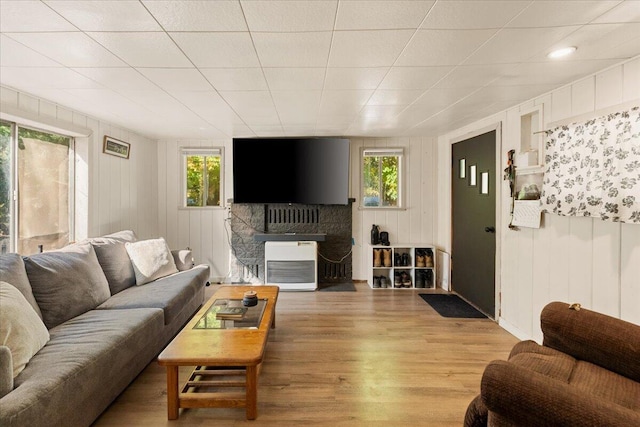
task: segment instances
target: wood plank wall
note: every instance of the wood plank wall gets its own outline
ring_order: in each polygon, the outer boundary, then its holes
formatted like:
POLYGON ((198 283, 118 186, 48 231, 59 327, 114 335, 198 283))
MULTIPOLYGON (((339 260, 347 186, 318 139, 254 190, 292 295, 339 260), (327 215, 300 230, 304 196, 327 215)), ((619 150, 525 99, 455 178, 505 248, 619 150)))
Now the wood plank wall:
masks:
POLYGON ((156 178, 157 162, 156 142, 117 126, 91 117, 39 98, 4 87, 0 87, 2 106, 8 106, 23 112, 25 116, 37 121, 39 117, 46 122, 58 123, 61 129, 70 124, 75 128, 83 128, 89 136, 76 138, 76 240, 89 236, 97 236, 125 229, 133 229, 140 238, 149 238, 158 236, 157 223, 157 182, 156 178), (130 159, 124 159, 102 153, 103 138, 105 134, 131 144, 130 159))
MULTIPOLYGON (((539 313, 546 303, 553 300, 579 302, 585 307, 636 323, 640 324, 640 225, 622 224, 587 218, 565 217, 544 213, 543 227, 538 230, 522 228, 518 231, 508 231, 509 211, 508 183, 502 182, 502 214, 500 263, 501 267, 500 285, 502 298, 500 324, 519 337, 541 340, 542 335, 539 325, 539 313)), ((566 86, 499 114, 495 115, 439 138, 439 179, 446 183, 450 178, 450 142, 460 136, 491 123, 502 122, 503 136, 500 170, 506 167, 506 153, 511 149, 518 149, 520 137, 520 115, 538 104, 543 106, 545 128, 551 123, 634 100, 640 99, 640 59, 636 58, 566 86)), ((446 189, 439 190, 442 208, 439 212, 439 230, 448 230, 447 211, 450 202, 446 198, 446 189)), ((446 233, 439 233, 437 242, 447 248, 451 248, 446 233)))

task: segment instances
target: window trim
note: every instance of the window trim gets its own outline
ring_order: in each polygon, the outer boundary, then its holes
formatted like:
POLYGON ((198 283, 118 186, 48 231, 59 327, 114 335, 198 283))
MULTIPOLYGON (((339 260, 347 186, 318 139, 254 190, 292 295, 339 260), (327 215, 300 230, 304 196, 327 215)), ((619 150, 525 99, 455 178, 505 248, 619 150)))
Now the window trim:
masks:
POLYGON ((360 188, 359 209, 366 210, 406 210, 404 198, 405 166, 405 159, 406 151, 404 147, 382 147, 378 148, 374 147, 366 147, 361 148, 360 159, 359 177, 360 179, 360 188), (392 157, 390 156, 398 157, 398 206, 366 206, 363 204, 364 192, 364 182, 363 175, 364 157, 383 157, 386 156, 392 157))
POLYGON ((179 210, 187 210, 191 211, 196 210, 212 210, 225 209, 224 189, 225 187, 225 169, 224 164, 225 160, 224 153, 224 147, 220 146, 214 147, 181 147, 179 150, 181 181, 181 188, 179 192, 180 199, 178 203, 179 210), (216 206, 187 206, 186 202, 187 194, 186 160, 186 159, 188 155, 220 156, 220 205, 216 206))

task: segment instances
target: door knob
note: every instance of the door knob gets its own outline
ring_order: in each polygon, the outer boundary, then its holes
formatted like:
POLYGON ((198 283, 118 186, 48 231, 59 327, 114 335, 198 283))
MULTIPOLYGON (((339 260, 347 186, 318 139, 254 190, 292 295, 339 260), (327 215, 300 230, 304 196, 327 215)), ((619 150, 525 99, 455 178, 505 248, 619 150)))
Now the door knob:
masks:
POLYGON ((489 227, 485 227, 484 231, 488 233, 495 233, 495 227, 491 226, 487 226, 489 227))

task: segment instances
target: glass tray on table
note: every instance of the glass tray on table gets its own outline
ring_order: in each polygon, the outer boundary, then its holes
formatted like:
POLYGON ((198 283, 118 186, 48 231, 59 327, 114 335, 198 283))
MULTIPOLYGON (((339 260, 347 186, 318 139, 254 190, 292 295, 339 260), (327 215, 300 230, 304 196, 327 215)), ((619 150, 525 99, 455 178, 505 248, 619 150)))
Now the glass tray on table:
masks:
POLYGON ((257 305, 252 307, 245 307, 241 299, 217 299, 213 303, 205 313, 198 321, 192 329, 257 329, 260 324, 266 305, 267 299, 258 299, 257 305), (222 319, 217 317, 217 313, 222 310, 229 308, 247 308, 246 312, 239 318, 235 319, 222 319))

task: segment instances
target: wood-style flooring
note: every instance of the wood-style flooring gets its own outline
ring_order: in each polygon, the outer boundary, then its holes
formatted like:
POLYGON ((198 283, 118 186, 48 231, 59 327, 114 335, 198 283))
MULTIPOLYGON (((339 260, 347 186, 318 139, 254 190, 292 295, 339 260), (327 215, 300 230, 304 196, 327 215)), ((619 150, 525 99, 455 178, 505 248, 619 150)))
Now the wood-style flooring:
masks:
MULTIPOLYGON (((152 362, 103 414, 94 425, 99 427, 116 426, 375 426, 461 426, 467 405, 479 391, 482 372, 487 363, 494 359, 506 359, 511 348, 518 340, 489 319, 450 319, 441 317, 418 296, 418 292, 436 292, 425 290, 373 290, 365 283, 356 283, 357 292, 281 292, 276 310, 277 328, 271 331, 258 386, 258 418, 253 421, 246 421, 244 409, 183 409, 177 421, 167 421, 165 369, 152 362)), ((187 377, 189 368, 180 372, 180 381, 187 377)), ((207 289, 207 297, 215 291, 216 285, 207 289)))

